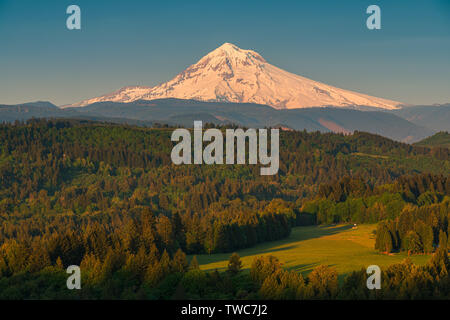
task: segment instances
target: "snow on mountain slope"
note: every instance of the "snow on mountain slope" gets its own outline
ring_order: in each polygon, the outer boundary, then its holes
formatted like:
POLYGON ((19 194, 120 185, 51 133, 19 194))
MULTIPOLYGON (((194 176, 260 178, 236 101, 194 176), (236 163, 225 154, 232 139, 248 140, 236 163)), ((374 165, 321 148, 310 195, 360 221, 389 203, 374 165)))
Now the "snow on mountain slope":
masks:
POLYGON ((102 101, 130 102, 141 99, 146 100, 165 98, 193 99, 203 101, 212 101, 266 104, 278 109, 287 109, 311 107, 336 106, 342 107, 353 106, 369 106, 387 109, 395 109, 402 103, 341 89, 290 73, 267 63, 265 59, 255 51, 241 49, 231 43, 226 43, 208 54, 171 80, 154 87, 126 87, 107 95, 96 98, 86 100, 71 106, 83 106, 102 101))
POLYGON ((62 106, 62 108, 75 107, 80 107, 88 105, 93 103, 100 102, 110 101, 119 102, 130 102, 141 99, 142 95, 147 94, 152 87, 138 86, 127 86, 106 95, 95 98, 85 100, 79 103, 74 104, 70 105, 62 106))

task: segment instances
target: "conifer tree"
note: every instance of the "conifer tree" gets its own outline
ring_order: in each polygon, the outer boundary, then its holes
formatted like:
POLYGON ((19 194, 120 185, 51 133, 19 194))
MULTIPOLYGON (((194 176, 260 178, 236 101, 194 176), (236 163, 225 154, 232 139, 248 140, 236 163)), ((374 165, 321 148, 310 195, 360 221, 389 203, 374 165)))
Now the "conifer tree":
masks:
POLYGON ((440 230, 439 237, 439 248, 446 250, 448 249, 448 238, 446 232, 442 230, 440 230))
POLYGON ((241 271, 242 267, 242 262, 239 255, 237 253, 233 253, 230 257, 228 264, 228 272, 235 275, 239 273, 241 271))
POLYGON ((186 254, 180 249, 178 249, 173 258, 172 263, 172 269, 174 272, 178 272, 183 273, 187 271, 189 266, 186 258, 186 254))
POLYGON ((195 257, 194 255, 193 258, 191 260, 189 267, 190 270, 195 270, 200 269, 197 259, 196 255, 195 257))

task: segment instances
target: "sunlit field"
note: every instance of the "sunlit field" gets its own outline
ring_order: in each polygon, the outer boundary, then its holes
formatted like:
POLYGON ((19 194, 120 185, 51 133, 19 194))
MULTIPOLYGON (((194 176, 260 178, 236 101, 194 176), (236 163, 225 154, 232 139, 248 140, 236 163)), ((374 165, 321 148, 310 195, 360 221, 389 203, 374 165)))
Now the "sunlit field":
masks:
MULTIPOLYGON (((316 266, 322 264, 335 267, 340 275, 375 264, 381 267, 400 262, 408 256, 404 253, 396 253, 388 255, 379 253, 374 249, 375 237, 373 233, 376 228, 376 224, 359 225, 355 228, 351 225, 340 225, 297 227, 293 229, 289 238, 268 243, 261 244, 251 248, 238 251, 246 270, 250 267, 254 257, 262 255, 274 255, 281 261, 286 268, 299 271, 303 274, 307 274, 316 266)), ((197 258, 202 269, 211 270, 216 268, 220 270, 226 267, 230 254, 213 254, 211 255, 198 255, 197 258)), ((428 255, 415 255, 410 257, 413 262, 420 265, 425 264, 431 256, 428 255)))

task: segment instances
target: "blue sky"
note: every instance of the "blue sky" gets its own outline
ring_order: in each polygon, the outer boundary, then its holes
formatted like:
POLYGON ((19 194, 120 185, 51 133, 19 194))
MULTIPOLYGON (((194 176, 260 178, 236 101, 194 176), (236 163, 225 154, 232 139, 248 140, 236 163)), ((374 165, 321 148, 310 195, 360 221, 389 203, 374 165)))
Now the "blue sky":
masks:
POLYGON ((363 0, 269 1, 260 0, 194 1, 146 1, 56 0, 52 1, 0 0, 0 102, 9 104, 40 100, 47 100, 59 105, 71 103, 110 92, 126 85, 155 85, 168 80, 210 51, 228 41, 242 48, 256 50, 270 63, 294 73, 335 86, 413 104, 429 104, 450 102, 450 0, 411 0, 367 1, 363 0), (366 9, 371 3, 381 6, 382 30, 369 31, 366 27, 366 9), (66 30, 66 9, 72 3, 81 7, 82 30, 66 30))

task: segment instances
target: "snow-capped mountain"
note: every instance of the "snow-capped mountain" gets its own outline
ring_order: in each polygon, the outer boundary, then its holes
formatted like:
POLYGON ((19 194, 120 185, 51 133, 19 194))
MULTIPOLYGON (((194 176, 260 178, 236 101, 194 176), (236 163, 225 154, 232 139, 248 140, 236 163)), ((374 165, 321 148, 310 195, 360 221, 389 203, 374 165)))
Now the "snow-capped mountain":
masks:
POLYGON ((210 101, 266 104, 278 109, 287 109, 311 107, 334 106, 342 107, 353 106, 369 106, 387 109, 396 109, 401 103, 338 88, 287 72, 270 64, 260 55, 254 51, 241 49, 231 43, 225 43, 199 60, 196 64, 191 66, 171 80, 154 87, 145 87, 141 86, 127 87, 103 96, 86 100, 70 106, 84 106, 101 101, 128 102, 139 100, 151 100, 163 98, 193 99, 203 101, 210 101))

